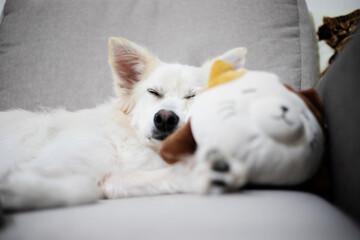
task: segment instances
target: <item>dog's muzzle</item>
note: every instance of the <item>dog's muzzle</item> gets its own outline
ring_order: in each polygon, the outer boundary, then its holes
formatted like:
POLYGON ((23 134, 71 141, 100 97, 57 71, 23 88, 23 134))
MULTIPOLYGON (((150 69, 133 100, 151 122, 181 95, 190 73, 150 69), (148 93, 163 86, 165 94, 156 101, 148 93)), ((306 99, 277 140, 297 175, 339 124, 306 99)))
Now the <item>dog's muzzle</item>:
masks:
POLYGON ((152 134, 152 137, 157 140, 163 140, 168 136, 174 132, 177 127, 179 122, 179 118, 173 111, 165 110, 159 110, 154 116, 154 125, 155 127, 152 134))

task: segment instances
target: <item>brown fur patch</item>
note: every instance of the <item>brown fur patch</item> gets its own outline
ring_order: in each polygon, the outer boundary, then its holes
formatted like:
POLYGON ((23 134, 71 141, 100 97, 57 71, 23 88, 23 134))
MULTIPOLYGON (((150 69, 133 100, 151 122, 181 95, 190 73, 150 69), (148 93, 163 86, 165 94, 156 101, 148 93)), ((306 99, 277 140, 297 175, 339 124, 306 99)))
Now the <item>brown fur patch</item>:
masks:
POLYGON ((183 127, 179 129, 173 134, 168 137, 164 142, 160 150, 160 154, 165 161, 170 164, 173 164, 181 160, 181 157, 192 154, 196 151, 197 145, 193 136, 192 133, 190 121, 188 121, 183 127))
POLYGON ((293 88, 286 84, 284 84, 287 89, 295 93, 296 94, 303 100, 310 110, 314 115, 321 127, 324 132, 325 130, 325 126, 326 122, 325 122, 323 106, 321 102, 320 98, 315 89, 310 89, 298 91, 295 91, 293 88))

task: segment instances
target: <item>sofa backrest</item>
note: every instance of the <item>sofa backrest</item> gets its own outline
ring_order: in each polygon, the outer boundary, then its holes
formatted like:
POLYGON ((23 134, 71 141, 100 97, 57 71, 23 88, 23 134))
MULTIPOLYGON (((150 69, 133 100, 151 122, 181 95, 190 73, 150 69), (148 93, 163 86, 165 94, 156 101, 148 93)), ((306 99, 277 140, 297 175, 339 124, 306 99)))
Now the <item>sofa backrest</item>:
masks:
POLYGON ((94 106, 105 101, 113 94, 111 74, 107 62, 108 54, 107 45, 109 36, 121 36, 144 46, 165 61, 197 65, 234 47, 244 46, 248 48, 248 69, 270 71, 279 75, 283 81, 298 90, 313 87, 317 78, 317 70, 315 46, 315 38, 304 0, 230 0, 226 1, 210 0, 184 0, 180 1, 154 0, 147 1, 119 0, 90 1, 84 0, 56 0, 52 1, 32 0, 7 0, 0 30, 0 110, 19 108, 34 110, 40 106, 47 107, 63 107, 71 110, 94 106))

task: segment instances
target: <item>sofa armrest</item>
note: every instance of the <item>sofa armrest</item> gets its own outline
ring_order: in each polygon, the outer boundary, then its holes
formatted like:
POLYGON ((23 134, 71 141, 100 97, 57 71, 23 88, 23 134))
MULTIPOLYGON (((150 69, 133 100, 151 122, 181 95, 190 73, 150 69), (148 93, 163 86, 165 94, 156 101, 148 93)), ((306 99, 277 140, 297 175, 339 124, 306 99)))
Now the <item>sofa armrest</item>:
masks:
POLYGON ((331 168, 332 188, 332 196, 335 204, 360 221, 360 155, 360 71, 360 30, 356 34, 341 54, 337 57, 324 76, 317 89, 323 102, 328 128, 328 156, 331 168))

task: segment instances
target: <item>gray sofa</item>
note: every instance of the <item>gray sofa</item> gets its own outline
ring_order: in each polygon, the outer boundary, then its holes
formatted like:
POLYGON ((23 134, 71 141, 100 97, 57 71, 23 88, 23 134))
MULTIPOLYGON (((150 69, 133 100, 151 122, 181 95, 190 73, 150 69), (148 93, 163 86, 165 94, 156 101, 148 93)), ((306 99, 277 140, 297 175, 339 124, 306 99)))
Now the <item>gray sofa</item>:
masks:
MULTIPOLYGON (((107 40, 109 36, 122 36, 147 47, 164 61, 177 62, 198 65, 207 59, 234 47, 247 46, 249 54, 248 68, 276 72, 283 81, 296 89, 304 89, 317 86, 318 72, 314 32, 304 0, 227 0, 186 0, 180 1, 158 0, 145 1, 123 0, 85 1, 57 0, 52 1, 32 0, 7 0, 0 29, 0 110, 15 108, 36 110, 40 107, 64 107, 71 110, 95 106, 113 95, 111 75, 107 62, 107 40)), ((325 76, 318 88, 324 103, 328 126, 328 153, 324 159, 324 166, 330 167, 331 185, 318 185, 312 181, 293 188, 250 187, 236 193, 217 196, 202 196, 186 194, 107 200, 91 205, 23 212, 0 212, 0 239, 199 239, 360 239, 359 221, 360 217, 359 161, 354 156, 360 156, 358 147, 360 133, 356 125, 360 119, 358 103, 351 100, 358 98, 356 90, 360 83, 353 76, 359 76, 358 66, 360 58, 352 62, 354 51, 360 57, 360 34, 338 58, 325 76)))

